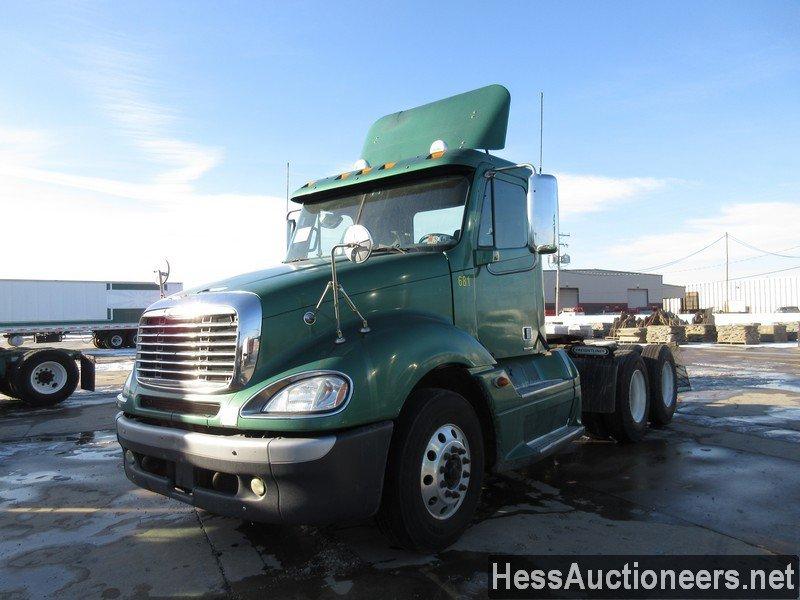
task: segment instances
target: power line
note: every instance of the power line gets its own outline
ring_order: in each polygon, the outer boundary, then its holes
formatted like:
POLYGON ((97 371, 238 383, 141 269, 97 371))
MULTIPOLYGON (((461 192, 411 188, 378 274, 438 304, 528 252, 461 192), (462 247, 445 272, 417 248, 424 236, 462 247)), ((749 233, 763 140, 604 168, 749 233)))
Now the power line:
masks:
MULTIPOLYGON (((726 263, 717 263, 701 267, 697 267, 663 272, 666 274, 680 273, 694 271, 706 270, 722 266, 726 263)), ((730 261, 730 263, 737 263, 757 259, 773 253, 765 252, 760 254, 743 258, 730 261)), ((795 249, 800 248, 800 244, 778 251, 783 252, 795 249)))
POLYGON ((796 265, 796 266, 765 272, 738 277, 734 278, 730 278, 730 281, 752 278, 767 275, 793 270, 800 269, 800 265, 796 265))
POLYGON ((645 269, 638 270, 642 272, 653 271, 658 270, 664 267, 667 267, 692 257, 708 249, 724 239, 724 235, 718 238, 709 244, 698 250, 678 259, 665 263, 661 264, 645 269))
POLYGON ((800 259, 800 256, 790 255, 786 255, 774 252, 767 251, 756 247, 735 237, 734 235, 729 236, 735 241, 742 245, 758 252, 762 252, 762 253, 785 258, 800 259))

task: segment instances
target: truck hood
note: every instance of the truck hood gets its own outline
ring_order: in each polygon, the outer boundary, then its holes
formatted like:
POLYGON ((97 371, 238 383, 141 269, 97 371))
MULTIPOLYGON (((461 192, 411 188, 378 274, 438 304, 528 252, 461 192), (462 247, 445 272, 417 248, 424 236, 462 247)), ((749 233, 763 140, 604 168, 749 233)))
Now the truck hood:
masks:
MULTIPOLYGON (((199 294, 226 291, 242 291, 253 292, 261 298, 263 317, 265 318, 315 305, 331 277, 330 260, 313 259, 301 262, 281 264, 262 270, 237 276, 176 294, 174 298, 191 297, 199 294)), ((363 264, 354 264, 344 259, 338 259, 336 265, 339 282, 351 297, 390 286, 402 285, 429 278, 449 276, 450 270, 446 253, 431 253, 385 254, 374 256, 363 264)), ((327 301, 332 300, 329 294, 327 301)))

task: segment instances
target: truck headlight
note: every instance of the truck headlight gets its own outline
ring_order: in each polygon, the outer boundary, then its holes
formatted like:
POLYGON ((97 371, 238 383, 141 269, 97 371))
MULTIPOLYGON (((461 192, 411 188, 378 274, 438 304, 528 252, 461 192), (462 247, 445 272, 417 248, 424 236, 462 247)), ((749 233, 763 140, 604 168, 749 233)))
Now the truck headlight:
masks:
POLYGON ((267 387, 252 398, 242 410, 242 414, 250 416, 261 414, 312 414, 332 411, 343 406, 349 397, 351 390, 350 380, 342 374, 330 372, 300 374, 267 387))

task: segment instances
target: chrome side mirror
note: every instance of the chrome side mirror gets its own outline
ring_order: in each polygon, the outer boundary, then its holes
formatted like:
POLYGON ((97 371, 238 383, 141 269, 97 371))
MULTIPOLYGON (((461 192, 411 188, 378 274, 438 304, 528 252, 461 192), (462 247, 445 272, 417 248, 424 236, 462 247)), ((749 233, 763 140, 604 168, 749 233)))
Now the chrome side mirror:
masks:
POLYGON ((346 257, 352 262, 358 264, 365 262, 371 255, 374 244, 372 237, 369 231, 365 226, 358 224, 354 224, 347 228, 343 237, 342 245, 345 249, 346 257))
POLYGON ((529 241, 528 245, 531 251, 541 254, 555 254, 558 248, 559 210, 558 202, 557 179, 551 175, 539 175, 534 173, 528 179, 527 207, 529 230, 529 241))

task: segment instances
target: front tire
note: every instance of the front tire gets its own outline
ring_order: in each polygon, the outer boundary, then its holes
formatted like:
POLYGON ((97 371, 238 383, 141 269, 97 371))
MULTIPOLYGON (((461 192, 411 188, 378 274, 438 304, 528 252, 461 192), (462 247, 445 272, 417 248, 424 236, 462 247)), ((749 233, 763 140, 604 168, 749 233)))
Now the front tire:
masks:
POLYGON ((408 399, 410 410, 399 419, 390 450, 382 502, 377 518, 379 527, 395 545, 418 551, 440 551, 455 542, 469 525, 479 502, 484 469, 484 447, 480 422, 472 406, 460 395, 451 391, 437 388, 426 388, 415 391, 408 399))
POLYGON ((607 430, 614 439, 622 443, 639 442, 644 436, 646 431, 649 412, 649 388, 646 365, 639 354, 631 354, 619 364, 617 376, 617 386, 615 402, 615 412, 604 415, 604 420, 607 430))

